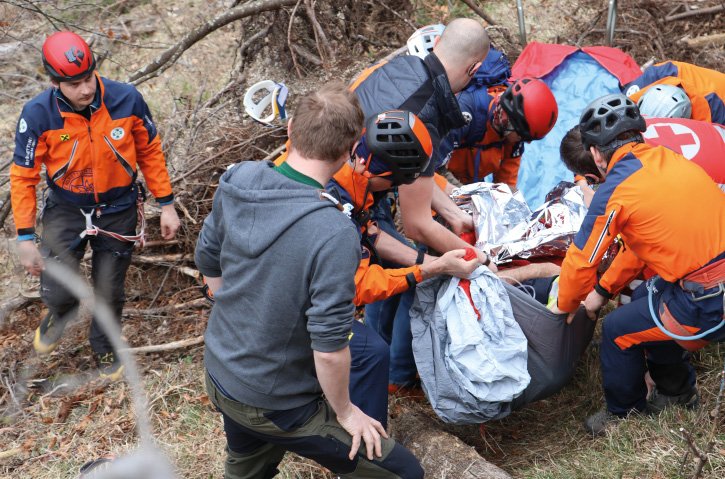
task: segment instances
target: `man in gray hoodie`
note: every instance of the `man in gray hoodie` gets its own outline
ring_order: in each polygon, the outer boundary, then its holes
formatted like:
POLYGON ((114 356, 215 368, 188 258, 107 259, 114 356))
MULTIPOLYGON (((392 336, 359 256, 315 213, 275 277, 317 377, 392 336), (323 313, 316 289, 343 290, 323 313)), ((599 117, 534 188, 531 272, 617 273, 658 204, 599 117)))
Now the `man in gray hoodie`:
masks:
POLYGON ((235 165, 221 177, 211 213, 205 220, 196 248, 196 263, 216 298, 207 327, 205 360, 208 395, 223 416, 227 442, 226 479, 273 478, 286 450, 308 457, 344 477, 422 478, 423 470, 411 453, 387 437, 383 427, 350 402, 348 390, 350 371, 349 341, 353 322, 354 275, 359 261, 359 238, 350 220, 324 192, 323 186, 350 156, 352 145, 362 132, 363 114, 357 98, 341 84, 334 83, 302 99, 289 125, 290 151, 286 162, 278 167, 266 162, 246 162, 235 165), (362 440, 365 444, 365 452, 358 452, 362 440))

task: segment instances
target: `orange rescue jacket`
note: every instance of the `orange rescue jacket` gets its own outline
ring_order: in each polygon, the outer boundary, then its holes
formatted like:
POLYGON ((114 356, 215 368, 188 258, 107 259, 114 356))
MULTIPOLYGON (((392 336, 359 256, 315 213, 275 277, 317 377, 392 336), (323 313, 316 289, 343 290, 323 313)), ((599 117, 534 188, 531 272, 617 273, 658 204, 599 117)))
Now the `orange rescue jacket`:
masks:
POLYGON ((606 180, 595 193, 588 213, 563 262, 559 286, 558 307, 564 312, 572 312, 595 286, 602 293, 616 294, 647 265, 666 281, 675 281, 700 268, 725 250, 725 196, 703 169, 676 153, 664 147, 630 143, 617 150, 609 163, 606 180), (617 234, 621 234, 627 248, 618 255, 597 284, 596 272, 603 255, 617 234))
POLYGON ((683 89, 692 103, 692 112, 691 119, 702 121, 725 124, 725 106, 723 102, 725 98, 725 74, 712 70, 683 62, 671 61, 657 64, 649 68, 639 77, 623 87, 624 91, 636 103, 648 89, 655 85, 666 84, 677 86, 683 89))
POLYGON ((96 98, 90 108, 90 120, 73 110, 56 88, 47 89, 24 106, 16 131, 14 159, 10 171, 12 207, 18 235, 33 234, 36 220, 36 186, 40 180, 41 167, 45 165, 47 183, 60 201, 84 207, 97 207, 102 212, 109 210, 117 211, 135 205, 136 193, 134 186, 139 166, 142 171, 149 189, 161 205, 173 202, 173 195, 159 136, 147 105, 134 86, 102 78, 96 72, 97 88, 96 98))

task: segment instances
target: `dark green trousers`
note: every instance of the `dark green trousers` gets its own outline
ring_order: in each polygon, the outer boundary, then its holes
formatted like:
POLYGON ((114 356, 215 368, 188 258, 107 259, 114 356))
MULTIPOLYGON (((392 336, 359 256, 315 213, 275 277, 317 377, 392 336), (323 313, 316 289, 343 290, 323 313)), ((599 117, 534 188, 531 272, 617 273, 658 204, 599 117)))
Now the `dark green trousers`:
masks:
POLYGON ((351 437, 336 420, 336 416, 328 402, 321 397, 305 405, 289 410, 276 411, 245 405, 226 396, 206 373, 206 386, 211 401, 223 415, 225 432, 227 437, 227 458, 225 464, 225 479, 264 479, 274 477, 277 473, 277 467, 287 450, 315 461, 342 477, 419 479, 425 475, 417 459, 406 449, 391 439, 382 439, 382 457, 369 461, 365 455, 366 450, 363 443, 353 461, 348 458, 352 441, 351 437))

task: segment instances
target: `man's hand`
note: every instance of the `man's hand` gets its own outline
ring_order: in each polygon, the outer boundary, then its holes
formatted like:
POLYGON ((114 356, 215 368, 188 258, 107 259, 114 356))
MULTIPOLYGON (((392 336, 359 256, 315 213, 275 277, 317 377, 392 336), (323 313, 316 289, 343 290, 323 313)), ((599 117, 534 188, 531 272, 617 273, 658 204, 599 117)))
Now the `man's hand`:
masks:
POLYGON ((366 415, 356 406, 351 403, 348 411, 344 413, 344 417, 338 414, 337 419, 340 424, 352 437, 352 444, 349 456, 349 460, 353 460, 360 446, 361 438, 365 442, 367 459, 373 461, 374 456, 378 458, 382 457, 381 436, 388 438, 388 436, 380 422, 366 415))
POLYGON ((28 240, 26 241, 21 241, 17 243, 17 248, 21 264, 29 274, 36 276, 40 275, 45 266, 44 261, 34 241, 28 240))
POLYGON ((424 279, 441 274, 452 276, 465 279, 469 277, 472 272, 481 264, 478 258, 470 260, 464 260, 465 253, 465 249, 456 249, 448 252, 437 258, 433 257, 432 261, 428 262, 424 262, 421 266, 421 271, 424 279))
POLYGON ((601 295, 595 290, 592 290, 588 295, 584 301, 583 304, 586 310, 588 316, 591 320, 596 321, 598 315, 598 311, 608 302, 608 299, 601 295))
POLYGON ((558 315, 567 314, 567 318, 566 320, 567 324, 571 324, 575 316, 576 312, 577 311, 569 313, 568 313, 559 309, 557 303, 554 303, 548 308, 552 313, 558 315))
POLYGON ((161 234, 164 239, 169 240, 174 238, 180 226, 180 221, 173 204, 169 204, 161 207, 160 223, 161 227, 161 234))
POLYGON ((462 210, 459 210, 461 213, 456 215, 455 220, 450 221, 449 225, 454 233, 459 236, 463 233, 469 231, 474 231, 474 227, 475 227, 472 216, 462 210))

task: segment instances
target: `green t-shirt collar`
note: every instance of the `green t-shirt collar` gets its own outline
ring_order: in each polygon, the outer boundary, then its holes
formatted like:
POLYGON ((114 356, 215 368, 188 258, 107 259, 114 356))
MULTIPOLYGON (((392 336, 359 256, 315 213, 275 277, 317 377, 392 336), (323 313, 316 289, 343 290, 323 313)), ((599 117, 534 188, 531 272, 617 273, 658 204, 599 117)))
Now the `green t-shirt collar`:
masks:
POLYGON ((321 189, 323 189, 323 185, 314 179, 308 176, 301 173, 293 168, 285 161, 279 165, 275 166, 274 170, 293 180, 306 185, 321 189))

